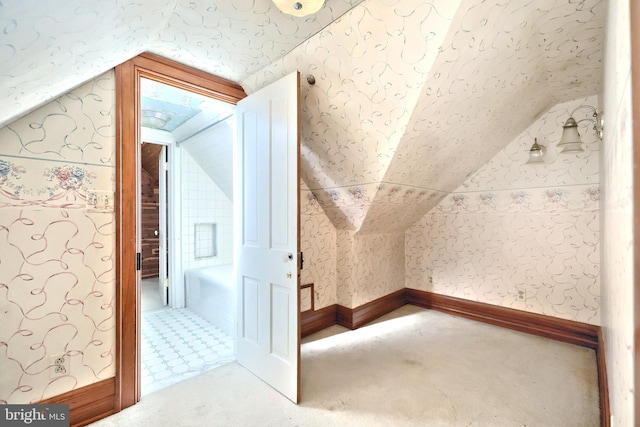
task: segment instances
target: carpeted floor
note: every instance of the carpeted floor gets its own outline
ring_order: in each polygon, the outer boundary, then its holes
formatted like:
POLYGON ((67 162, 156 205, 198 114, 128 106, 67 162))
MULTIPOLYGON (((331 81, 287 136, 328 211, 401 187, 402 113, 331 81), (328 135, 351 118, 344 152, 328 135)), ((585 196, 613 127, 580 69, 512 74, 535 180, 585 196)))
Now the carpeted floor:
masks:
POLYGON ((302 402, 296 406, 236 363, 228 364, 146 396, 136 405, 99 422, 95 426, 445 426, 599 426, 598 388, 595 351, 407 305, 372 324, 354 331, 335 326, 306 338, 302 346, 302 402))

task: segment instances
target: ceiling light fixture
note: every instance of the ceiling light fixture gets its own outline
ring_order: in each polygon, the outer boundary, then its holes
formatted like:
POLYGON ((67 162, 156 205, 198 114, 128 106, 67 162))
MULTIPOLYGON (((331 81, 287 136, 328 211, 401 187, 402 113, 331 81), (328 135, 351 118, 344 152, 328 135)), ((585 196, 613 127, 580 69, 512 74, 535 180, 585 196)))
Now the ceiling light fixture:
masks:
POLYGON ((563 130, 561 139, 557 146, 561 149, 560 153, 575 153, 584 151, 582 147, 582 141, 578 129, 578 123, 585 121, 590 121, 594 123, 593 129, 594 129, 598 138, 602 141, 603 133, 603 120, 600 113, 597 112, 596 108, 588 105, 581 105, 573 110, 563 126, 563 130), (576 121, 573 117, 574 113, 581 108, 589 108, 592 112, 592 116, 587 118, 581 119, 576 121))
POLYGON ((537 143, 537 138, 535 138, 534 143, 531 147, 529 153, 529 159, 527 162, 528 164, 533 163, 539 163, 543 162, 543 158, 546 151, 546 147, 537 143))
POLYGON ((274 4, 278 7, 278 9, 284 13, 298 17, 303 17, 318 12, 323 5, 325 0, 298 0, 300 1, 292 0, 272 0, 274 4))
POLYGON ((141 117, 141 126, 156 129, 162 129, 171 118, 170 116, 162 112, 153 110, 143 110, 141 117))

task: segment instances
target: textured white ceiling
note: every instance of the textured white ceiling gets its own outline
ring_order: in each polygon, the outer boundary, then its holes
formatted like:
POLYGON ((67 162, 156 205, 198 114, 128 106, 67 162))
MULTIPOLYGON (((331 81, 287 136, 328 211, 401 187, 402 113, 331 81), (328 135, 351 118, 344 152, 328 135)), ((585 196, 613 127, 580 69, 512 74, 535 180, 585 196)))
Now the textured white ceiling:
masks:
POLYGON ((233 81, 240 81, 288 52, 362 0, 331 0, 315 15, 303 19, 282 14, 269 0, 35 0, 4 1, 0 2, 0 27, 3 31, 0 37, 0 126, 115 66, 145 51, 150 51, 233 81))
POLYGON ((281 14, 269 0, 218 1, 194 0, 52 0, 45 2, 29 0, 20 2, 0 2, 0 20, 3 30, 0 48, 0 126, 142 51, 150 51, 237 82, 249 93, 298 68, 303 77, 313 73, 317 83, 313 86, 303 83, 302 148, 303 177, 336 227, 364 232, 403 231, 461 183, 552 105, 599 92, 602 75, 605 0, 402 0, 329 0, 318 14, 303 20, 281 14))

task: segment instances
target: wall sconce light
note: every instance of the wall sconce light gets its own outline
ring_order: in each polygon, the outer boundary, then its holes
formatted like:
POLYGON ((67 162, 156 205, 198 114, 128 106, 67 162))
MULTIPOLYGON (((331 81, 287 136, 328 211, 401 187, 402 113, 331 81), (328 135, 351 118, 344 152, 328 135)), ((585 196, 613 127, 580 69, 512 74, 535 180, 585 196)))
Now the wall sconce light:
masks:
POLYGON ((573 110, 563 126, 563 130, 561 139, 557 146, 561 149, 560 153, 574 153, 583 151, 581 138, 578 129, 578 123, 585 121, 590 121, 594 123, 593 128, 596 132, 597 137, 602 141, 603 131, 603 121, 600 115, 594 107, 587 105, 581 105, 573 110), (577 110, 583 108, 587 108, 593 111, 592 118, 587 118, 576 121, 573 117, 573 115, 577 110))
POLYGON ((529 153, 529 159, 526 164, 539 163, 543 162, 543 158, 546 151, 546 147, 541 145, 537 143, 537 138, 535 138, 534 143, 531 147, 529 153))
POLYGON ((303 17, 318 12, 323 5, 325 0, 272 0, 273 2, 281 12, 298 17, 303 17))

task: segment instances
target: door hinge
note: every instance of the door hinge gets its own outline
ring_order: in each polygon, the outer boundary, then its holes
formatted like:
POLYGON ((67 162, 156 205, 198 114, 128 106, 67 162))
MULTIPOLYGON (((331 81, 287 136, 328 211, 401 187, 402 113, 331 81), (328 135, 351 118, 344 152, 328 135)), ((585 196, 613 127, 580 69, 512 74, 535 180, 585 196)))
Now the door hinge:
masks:
POLYGON ((300 269, 301 271, 304 267, 304 261, 303 252, 300 252, 299 255, 299 263, 300 269))
POLYGON ((140 271, 142 266, 142 257, 140 252, 137 252, 136 255, 136 271, 140 271))

